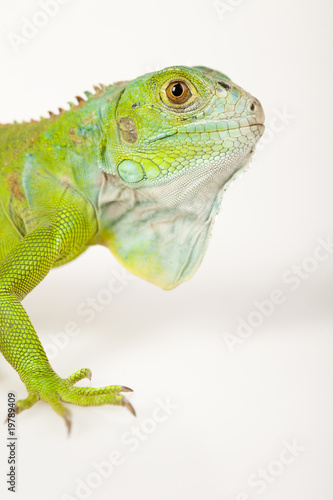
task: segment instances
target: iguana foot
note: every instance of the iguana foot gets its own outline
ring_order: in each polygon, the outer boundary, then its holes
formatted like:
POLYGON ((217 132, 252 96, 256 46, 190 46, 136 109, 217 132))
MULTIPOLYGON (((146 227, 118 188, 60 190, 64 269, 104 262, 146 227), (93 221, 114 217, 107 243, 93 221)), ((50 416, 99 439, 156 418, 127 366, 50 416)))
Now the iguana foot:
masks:
POLYGON ((69 433, 71 429, 71 412, 61 402, 65 402, 83 406, 98 406, 108 404, 120 405, 126 407, 135 417, 135 410, 127 399, 120 392, 132 392, 132 389, 125 386, 116 385, 97 388, 85 387, 73 387, 74 384, 85 378, 91 379, 91 371, 88 369, 81 369, 70 376, 66 379, 62 379, 53 372, 43 376, 39 375, 29 379, 26 383, 28 394, 27 398, 17 401, 15 411, 17 414, 33 406, 37 401, 42 400, 50 404, 53 409, 64 418, 69 433))

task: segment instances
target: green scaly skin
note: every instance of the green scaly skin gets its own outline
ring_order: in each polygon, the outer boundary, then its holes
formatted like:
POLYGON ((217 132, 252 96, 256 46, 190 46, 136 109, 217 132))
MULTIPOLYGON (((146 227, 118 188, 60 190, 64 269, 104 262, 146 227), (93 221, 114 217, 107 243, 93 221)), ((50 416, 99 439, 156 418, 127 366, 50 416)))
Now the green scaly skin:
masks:
POLYGON ((82 369, 65 379, 60 378, 52 369, 36 333, 21 303, 22 299, 44 278, 51 268, 72 260, 90 245, 99 244, 107 246, 124 266, 133 273, 165 289, 171 289, 190 278, 198 267, 206 250, 214 218, 219 209, 223 193, 233 178, 245 168, 264 129, 264 114, 259 102, 221 73, 207 68, 175 66, 125 82, 96 89, 96 94, 86 93, 87 101, 78 97, 78 105, 35 123, 0 125, 0 347, 3 355, 19 374, 28 391, 28 397, 17 402, 17 413, 33 406, 39 399, 48 402, 70 427, 70 413, 63 402, 86 406, 109 404, 122 405, 135 412, 121 392, 131 390, 120 385, 100 388, 74 387, 75 382, 92 375, 89 369, 82 369))

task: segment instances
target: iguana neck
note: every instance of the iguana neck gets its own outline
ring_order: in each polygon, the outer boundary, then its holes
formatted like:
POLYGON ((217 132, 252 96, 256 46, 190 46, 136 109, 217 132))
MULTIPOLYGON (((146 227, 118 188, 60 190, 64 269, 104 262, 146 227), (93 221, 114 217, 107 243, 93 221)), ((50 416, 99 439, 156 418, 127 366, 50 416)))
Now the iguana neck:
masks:
POLYGON ((96 242, 107 246, 125 267, 139 276, 166 289, 171 289, 192 276, 199 266, 207 248, 215 217, 219 210, 224 191, 233 178, 248 164, 251 154, 238 158, 239 169, 231 175, 229 170, 218 164, 205 165, 197 169, 195 177, 191 171, 170 183, 161 186, 132 189, 123 184, 118 177, 103 173, 101 178, 98 207, 100 231, 96 242))

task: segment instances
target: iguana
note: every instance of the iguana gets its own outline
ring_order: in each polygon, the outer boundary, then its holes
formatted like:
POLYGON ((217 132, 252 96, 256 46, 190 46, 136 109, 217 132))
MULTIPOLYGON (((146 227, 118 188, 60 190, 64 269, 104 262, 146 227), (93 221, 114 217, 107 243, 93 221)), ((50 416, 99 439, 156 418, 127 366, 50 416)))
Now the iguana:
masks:
POLYGON ((109 404, 122 405, 134 413, 133 407, 122 393, 131 390, 119 385, 99 388, 73 386, 83 378, 91 378, 91 370, 84 368, 63 379, 54 372, 21 301, 47 274, 51 268, 69 262, 91 245, 99 244, 107 246, 124 267, 136 275, 167 290, 172 289, 192 276, 198 267, 206 250, 213 222, 218 211, 225 188, 249 162, 256 144, 264 130, 264 113, 259 101, 230 80, 225 74, 205 67, 174 66, 113 85, 95 87, 95 93, 86 92, 86 99, 77 96, 78 105, 70 104, 70 110, 59 109, 59 114, 49 113, 51 117, 25 123, 0 125, 0 348, 3 355, 18 373, 27 388, 28 396, 16 402, 17 414, 31 407, 39 400, 44 400, 63 418, 70 430, 71 416, 63 402, 86 406, 109 404))

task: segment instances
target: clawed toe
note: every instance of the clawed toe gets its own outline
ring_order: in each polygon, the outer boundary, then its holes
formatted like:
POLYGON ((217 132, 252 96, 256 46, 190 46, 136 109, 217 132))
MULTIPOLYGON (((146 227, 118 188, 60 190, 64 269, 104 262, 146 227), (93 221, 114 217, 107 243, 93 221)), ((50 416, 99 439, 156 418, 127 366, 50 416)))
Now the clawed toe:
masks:
POLYGON ((38 392, 33 392, 28 394, 27 398, 19 400, 16 402, 14 410, 15 410, 15 414, 18 414, 25 410, 29 409, 30 408, 40 399, 38 394, 36 393, 38 392))
POLYGON ((65 379, 62 379, 55 374, 50 379, 51 383, 44 377, 33 381, 28 389, 29 391, 27 398, 17 401, 15 408, 15 413, 18 414, 34 405, 39 400, 43 400, 50 404, 54 411, 64 419, 69 435, 71 430, 71 412, 65 407, 63 403, 69 403, 81 406, 90 406, 113 405, 124 406, 136 417, 135 410, 129 401, 124 396, 121 392, 133 392, 130 387, 119 385, 115 385, 96 388, 90 387, 76 387, 73 385, 85 378, 91 379, 91 371, 87 367, 77 371, 65 379))
POLYGON ((87 368, 83 368, 74 373, 66 379, 72 385, 85 378, 88 378, 90 381, 92 377, 92 373, 91 370, 87 368))

